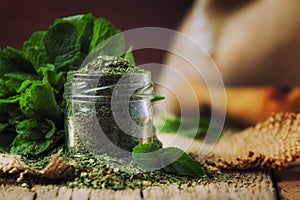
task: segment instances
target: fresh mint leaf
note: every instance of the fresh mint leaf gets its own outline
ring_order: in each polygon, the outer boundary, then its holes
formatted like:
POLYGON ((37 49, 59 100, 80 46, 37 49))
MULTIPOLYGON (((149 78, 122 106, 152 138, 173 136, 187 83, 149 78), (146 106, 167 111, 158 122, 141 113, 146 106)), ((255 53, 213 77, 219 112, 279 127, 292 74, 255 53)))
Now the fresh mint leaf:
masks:
POLYGON ((18 134, 13 141, 11 145, 12 146, 10 152, 10 153, 14 154, 25 155, 37 155, 47 150, 49 150, 53 142, 53 137, 55 133, 56 129, 55 125, 54 124, 51 120, 39 121, 38 121, 34 119, 26 119, 18 124, 16 128, 16 131, 18 134))
POLYGON ((71 23, 76 29, 78 33, 76 44, 76 45, 80 46, 80 52, 86 55, 88 54, 91 40, 93 33, 94 22, 94 18, 92 14, 83 14, 81 15, 77 15, 63 18, 55 20, 54 24, 56 25, 59 24, 67 22, 67 23, 71 23))
POLYGON ((14 142, 14 144, 18 144, 20 141, 27 140, 36 140, 43 139, 48 130, 50 130, 52 129, 49 129, 49 125, 45 123, 37 121, 37 120, 30 119, 26 119, 18 124, 16 128, 16 132, 19 133, 14 142))
MULTIPOLYGON (((9 115, 10 111, 17 107, 18 107, 18 103, 20 96, 21 95, 16 95, 5 99, 0 99, 0 114, 3 118, 6 117, 10 117, 9 115)), ((5 120, 1 120, 1 122, 7 122, 9 119, 5 120)))
POLYGON ((12 96, 6 99, 0 99, 0 122, 8 123, 11 119, 11 115, 10 115, 18 106, 20 95, 15 95, 17 96, 12 96))
MULTIPOLYGON (((23 51, 26 55, 27 50, 31 48, 37 48, 39 49, 43 47, 43 39, 46 33, 46 31, 36 31, 38 32, 34 32, 27 41, 24 42, 23 47, 23 51)), ((27 56, 26 58, 28 58, 27 56)))
POLYGON ((3 98, 4 99, 14 94, 12 91, 14 90, 10 90, 5 83, 7 81, 4 79, 0 79, 0 98, 3 98))
POLYGON ((11 142, 13 141, 17 134, 15 133, 10 125, 11 124, 5 123, 0 123, 0 152, 5 152, 5 153, 9 151, 11 142))
POLYGON ((121 31, 114 28, 113 24, 112 24, 103 18, 99 18, 95 20, 94 26, 94 30, 93 35, 90 46, 90 51, 91 59, 98 57, 100 55, 121 56, 124 54, 125 48, 125 39, 122 32, 121 31))
POLYGON ((7 112, 9 116, 8 123, 14 127, 22 121, 26 119, 26 116, 23 114, 18 106, 14 106, 16 107, 11 107, 7 112))
POLYGON ((56 122, 57 124, 62 126, 62 112, 58 105, 57 104, 53 90, 53 89, 49 83, 41 81, 34 81, 21 95, 19 100, 20 108, 24 115, 28 117, 33 117, 37 119, 41 119, 48 118, 56 122))
POLYGON ((20 99, 20 95, 14 95, 16 96, 12 96, 10 97, 5 100, 4 101, 9 104, 14 104, 18 103, 19 99, 20 99))
POLYGON ((32 63, 36 71, 41 66, 39 65, 46 63, 47 61, 47 57, 45 49, 45 45, 43 41, 46 34, 46 31, 38 31, 34 33, 33 33, 29 39, 29 40, 24 43, 23 46, 23 50, 25 58, 32 63))
MULTIPOLYGON (((178 117, 167 117, 169 118, 164 118, 163 117, 162 122, 159 126, 160 132, 169 133, 176 133, 183 136, 198 139, 202 139, 206 136, 210 123, 208 119, 204 118, 198 118, 178 117)), ((212 127, 211 130, 213 130, 213 133, 218 134, 222 131, 212 127)))
POLYGON ((138 165, 140 167, 145 170, 150 170, 150 171, 159 169, 161 168, 160 153, 161 150, 159 146, 158 146, 154 143, 147 143, 145 144, 140 144, 135 147, 132 154, 134 163, 138 165))
MULTIPOLYGON (((77 38, 79 34, 74 26, 70 23, 66 22, 62 22, 51 26, 44 37, 45 47, 49 62, 55 65, 57 70, 67 71, 75 67, 73 66, 78 64, 78 60, 81 60, 80 44, 77 43, 77 38)), ((81 63, 79 63, 78 68, 81 63)))
POLYGON ((195 178, 198 178, 204 175, 204 171, 201 163, 195 160, 188 155, 182 150, 174 147, 162 148, 155 143, 149 143, 145 144, 140 144, 135 147, 132 154, 134 163, 143 169, 151 171, 161 169, 166 173, 170 174, 174 174, 180 176, 187 176, 195 178))
POLYGON ((163 96, 157 95, 156 94, 152 100, 151 98, 151 101, 152 103, 158 101, 165 99, 165 97, 163 96))
POLYGON ((56 95, 57 96, 58 96, 57 100, 61 101, 63 96, 64 87, 65 79, 65 73, 63 72, 56 72, 55 67, 54 65, 50 64, 45 64, 40 67, 37 72, 43 77, 43 81, 46 82, 47 82, 55 89, 56 95))
POLYGON ((78 21, 76 24, 76 27, 79 33, 79 38, 77 42, 80 42, 81 46, 81 52, 82 52, 87 55, 89 52, 90 44, 92 37, 93 33, 94 21, 94 17, 90 14, 86 14, 88 15, 83 15, 78 21))
POLYGON ((10 104, 17 104, 19 100, 20 96, 21 95, 14 95, 16 96, 12 96, 6 99, 0 99, 0 107, 1 105, 5 106, 8 106, 10 104))
POLYGON ((5 65, 6 70, 13 71, 18 71, 22 72, 35 74, 35 70, 33 66, 29 61, 24 58, 23 52, 19 50, 8 46, 4 49, 0 50, 0 54, 2 69, 4 66, 2 65, 5 65))
POLYGON ((24 80, 18 89, 17 88, 17 93, 21 93, 25 91, 32 83, 32 80, 25 80, 25 82, 24 80))
POLYGON ((23 81, 26 81, 31 80, 29 81, 37 80, 40 78, 36 75, 20 72, 10 72, 12 73, 7 73, 4 75, 6 79, 5 84, 6 86, 9 90, 10 91, 14 93, 18 93, 17 92, 23 81))
POLYGON ((131 64, 134 66, 136 65, 135 62, 132 50, 132 46, 129 47, 131 48, 129 48, 124 56, 124 59, 128 60, 130 63, 131 64))
POLYGON ((8 122, 14 129, 15 132, 15 127, 22 121, 26 119, 26 116, 18 109, 20 108, 11 108, 8 112, 10 119, 9 117, 8 122))
MULTIPOLYGON (((112 36, 120 32, 117 30, 116 30, 112 23, 103 18, 99 18, 94 21, 93 35, 92 38, 90 45, 89 52, 97 50, 99 50, 99 48, 97 46, 102 43, 106 40, 112 36)), ((125 43, 122 42, 121 47, 122 49, 119 49, 123 52, 124 51, 125 43)), ((118 46, 114 47, 117 49, 121 48, 118 46)))
POLYGON ((175 147, 171 147, 164 149, 162 154, 161 157, 162 166, 164 166, 170 163, 172 163, 162 169, 167 173, 170 173, 181 176, 189 176, 195 178, 199 178, 204 175, 203 167, 200 162, 197 161, 192 158, 188 155, 182 150, 175 147))
MULTIPOLYGON (((2 55, 0 55, 0 77, 2 81, 4 79, 4 75, 7 73, 15 71, 15 70, 12 65, 10 61, 6 56, 2 55)), ((2 51, 1 49, 0 51, 2 51)))

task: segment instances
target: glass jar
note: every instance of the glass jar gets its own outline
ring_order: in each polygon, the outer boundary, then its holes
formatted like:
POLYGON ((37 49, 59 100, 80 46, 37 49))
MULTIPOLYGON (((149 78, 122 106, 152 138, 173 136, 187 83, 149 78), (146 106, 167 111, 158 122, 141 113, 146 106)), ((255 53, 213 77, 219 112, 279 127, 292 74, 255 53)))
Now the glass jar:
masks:
POLYGON ((101 74, 85 74, 73 72, 68 73, 64 96, 66 100, 66 140, 67 152, 74 156, 80 156, 89 153, 96 155, 107 154, 115 156, 130 156, 133 149, 137 144, 151 142, 153 133, 152 110, 151 100, 153 97, 153 84, 151 81, 151 74, 148 70, 137 73, 113 74, 109 75, 101 74))

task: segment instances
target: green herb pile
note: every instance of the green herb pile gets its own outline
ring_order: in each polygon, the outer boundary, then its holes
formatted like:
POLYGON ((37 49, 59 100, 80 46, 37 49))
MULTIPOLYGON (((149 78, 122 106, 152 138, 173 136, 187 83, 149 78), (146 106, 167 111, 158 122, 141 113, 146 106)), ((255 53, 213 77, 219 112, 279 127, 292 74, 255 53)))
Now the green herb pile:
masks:
MULTIPOLYGON (((200 177, 178 175, 169 173, 163 169, 147 172, 145 172, 134 163, 129 160, 122 160, 111 157, 104 154, 96 158, 91 155, 87 155, 79 157, 70 157, 66 158, 66 161, 77 169, 75 179, 59 184, 66 185, 71 188, 81 188, 104 189, 120 190, 127 189, 140 189, 151 186, 162 186, 172 184, 177 184, 178 186, 185 185, 191 187, 202 184, 221 182, 233 182, 241 177, 237 175, 233 175, 212 170, 209 168, 215 164, 213 163, 205 163, 204 168, 205 173, 200 177)), ((32 168, 40 170, 44 168, 51 159, 51 155, 33 158, 23 158, 23 161, 32 168)), ((56 150, 51 153, 55 153, 60 150, 56 150)), ((42 180, 46 183, 49 180, 42 180)), ((37 180, 37 182, 44 183, 37 180)), ((33 183, 35 180, 31 180, 33 183)))
MULTIPOLYGON (((86 56, 96 48, 96 46, 108 38, 120 32, 109 22, 102 18, 95 19, 91 14, 84 14, 58 19, 45 31, 39 31, 32 34, 28 41, 24 42, 22 50, 9 47, 0 50, 0 151, 13 154, 26 155, 39 155, 51 149, 63 140, 63 112, 65 105, 63 98, 63 89, 67 71, 78 69, 86 56)), ((125 47, 124 38, 120 37, 115 46, 114 51, 123 52, 125 47)), ((115 53, 110 50, 110 53, 115 53)))
MULTIPOLYGON (((127 73, 141 73, 145 70, 139 68, 135 66, 135 63, 133 59, 130 61, 124 58, 118 56, 114 56, 102 55, 97 57, 75 72, 86 74, 101 74, 101 76, 106 75, 121 75, 127 73)), ((126 53, 125 57, 126 56, 128 57, 129 53, 126 53)))
POLYGON ((67 182, 68 187, 102 189, 106 189, 104 188, 115 190, 143 188, 151 186, 160 186, 167 185, 173 183, 180 185, 186 184, 190 186, 196 185, 202 183, 214 182, 218 182, 232 179, 229 177, 224 177, 225 175, 218 173, 207 173, 198 178, 186 176, 180 176, 172 174, 167 173, 163 170, 157 170, 149 172, 142 172, 134 163, 130 163, 120 160, 116 160, 111 157, 103 155, 103 156, 97 159, 91 156, 88 156, 73 158, 68 162, 72 163, 78 169, 82 169, 74 180, 67 182))

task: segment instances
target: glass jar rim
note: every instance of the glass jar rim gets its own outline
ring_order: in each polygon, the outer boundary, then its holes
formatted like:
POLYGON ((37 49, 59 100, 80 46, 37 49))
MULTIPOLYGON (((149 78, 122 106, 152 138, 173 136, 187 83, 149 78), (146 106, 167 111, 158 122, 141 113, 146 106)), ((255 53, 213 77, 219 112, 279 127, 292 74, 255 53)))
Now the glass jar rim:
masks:
POLYGON ((71 98, 80 99, 86 101, 92 100, 93 101, 101 101, 106 99, 110 99, 114 96, 120 99, 131 97, 131 99, 152 99, 154 96, 154 90, 153 88, 154 84, 151 80, 151 72, 146 70, 142 72, 133 73, 129 72, 129 73, 107 75, 105 74, 91 74, 79 73, 76 71, 72 71, 68 73, 68 80, 64 86, 64 95, 63 95, 65 99, 73 99, 71 98), (101 81, 104 76, 106 78, 101 81))
POLYGON ((141 72, 136 72, 118 73, 113 74, 97 73, 81 73, 77 71, 69 71, 67 74, 67 75, 69 78, 71 77, 91 79, 98 79, 102 77, 107 77, 112 76, 110 77, 126 76, 130 76, 128 77, 135 76, 144 76, 144 78, 151 78, 151 71, 145 70, 141 72))

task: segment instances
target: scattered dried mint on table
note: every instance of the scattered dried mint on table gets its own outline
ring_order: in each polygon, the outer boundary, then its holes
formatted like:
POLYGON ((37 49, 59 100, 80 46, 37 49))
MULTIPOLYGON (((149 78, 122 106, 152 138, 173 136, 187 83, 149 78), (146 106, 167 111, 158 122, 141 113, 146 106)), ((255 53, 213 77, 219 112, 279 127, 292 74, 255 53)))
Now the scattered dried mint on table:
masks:
MULTIPOLYGON (((74 166, 76 170, 76 178, 70 181, 61 183, 57 182, 58 183, 53 182, 53 184, 65 185, 71 188, 80 188, 103 189, 121 190, 126 189, 138 189, 153 186, 162 186, 172 184, 177 184, 178 186, 185 185, 189 187, 193 187, 200 184, 204 184, 220 182, 234 183, 240 179, 240 177, 243 173, 239 172, 221 173, 223 172, 210 171, 206 169, 206 174, 198 178, 194 178, 183 176, 178 176, 171 174, 167 174, 160 170, 158 170, 151 172, 144 172, 131 162, 124 159, 117 159, 104 154, 96 158, 92 155, 88 155, 79 157, 65 157, 65 155, 61 154, 65 158, 64 160, 70 165, 74 166)), ((50 161, 54 155, 62 150, 58 148, 43 157, 33 157, 27 158, 23 157, 22 161, 32 168, 39 170, 43 169, 50 161)), ((42 180, 44 179, 38 181, 39 184, 48 184, 50 180, 42 180)))
POLYGON ((221 176, 220 174, 216 174, 209 177, 205 175, 199 179, 192 178, 167 174, 160 170, 158 170, 151 172, 142 172, 138 167, 131 163, 127 163, 123 160, 119 160, 106 155, 103 155, 97 158, 90 155, 89 156, 75 157, 69 160, 69 163, 79 169, 77 177, 73 180, 67 183, 68 186, 74 188, 82 188, 105 189, 121 190, 130 188, 131 189, 142 188, 150 186, 160 186, 167 185, 173 183, 180 185, 186 184, 193 185, 199 184, 203 182, 208 182, 209 180, 213 182, 218 182, 218 180, 224 180, 221 178, 215 178, 221 176))
POLYGON ((33 169, 37 170, 41 170, 45 168, 50 162, 55 154, 61 154, 62 150, 63 152, 63 147, 56 147, 56 148, 47 153, 44 154, 46 155, 40 156, 42 155, 36 156, 22 156, 21 159, 26 165, 33 169))

